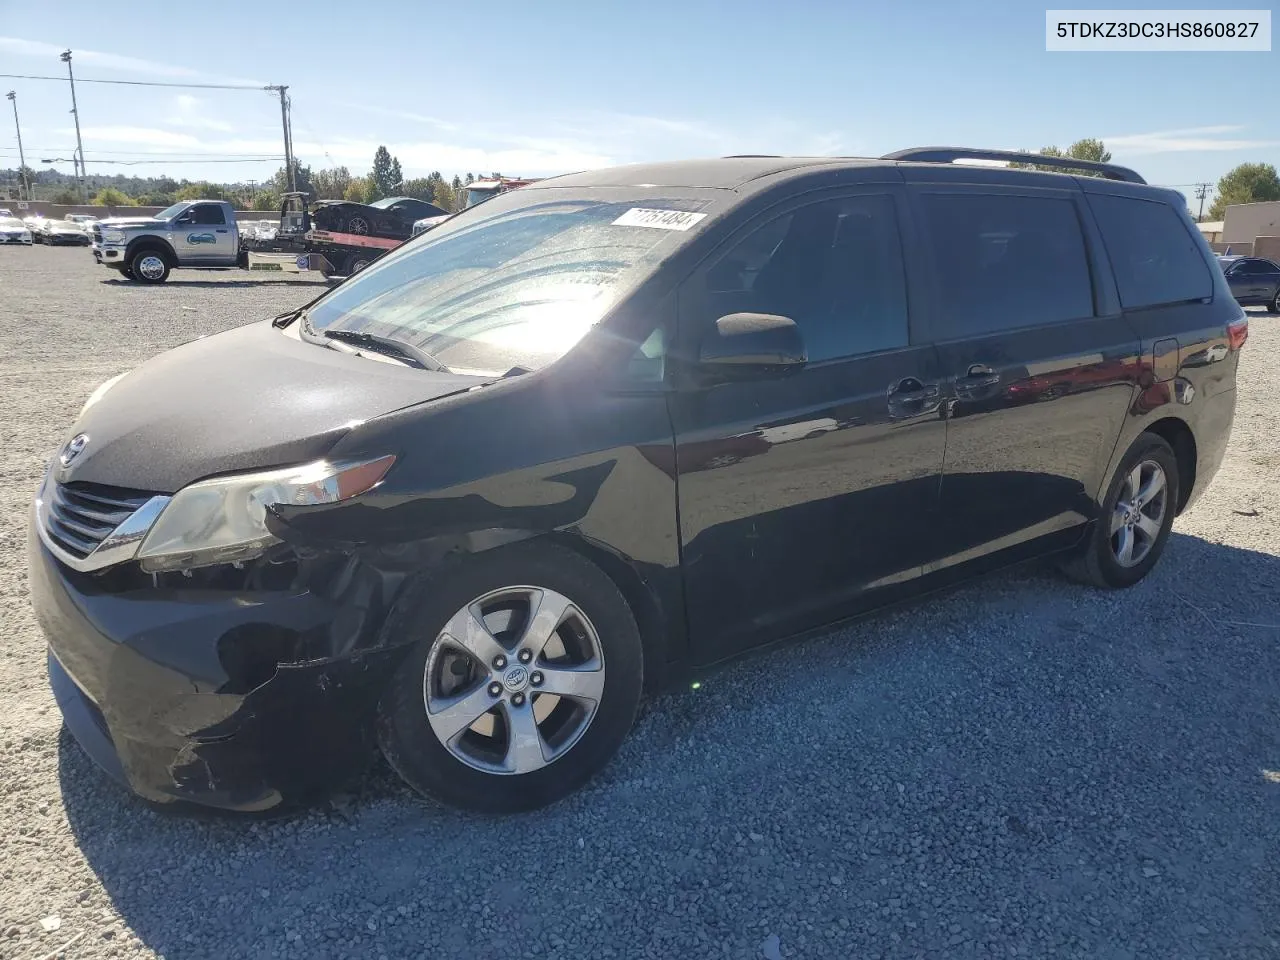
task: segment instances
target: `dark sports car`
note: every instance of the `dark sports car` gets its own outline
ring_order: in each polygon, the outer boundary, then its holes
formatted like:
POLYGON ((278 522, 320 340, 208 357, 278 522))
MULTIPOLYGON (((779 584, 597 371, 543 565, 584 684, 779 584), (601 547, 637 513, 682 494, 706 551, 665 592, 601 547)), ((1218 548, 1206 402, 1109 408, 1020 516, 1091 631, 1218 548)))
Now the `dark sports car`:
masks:
POLYGON ((314 228, 333 232, 407 239, 411 236, 414 221, 428 217, 447 216, 448 212, 429 202, 407 197, 390 197, 367 204, 344 201, 323 201, 316 204, 310 213, 314 228))

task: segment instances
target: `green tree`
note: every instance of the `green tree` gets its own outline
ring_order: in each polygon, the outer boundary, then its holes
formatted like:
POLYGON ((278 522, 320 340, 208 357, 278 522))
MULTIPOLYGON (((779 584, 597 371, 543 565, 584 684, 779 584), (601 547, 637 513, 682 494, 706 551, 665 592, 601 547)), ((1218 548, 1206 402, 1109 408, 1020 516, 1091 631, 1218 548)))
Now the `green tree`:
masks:
POLYGON ((1265 163, 1244 163, 1231 170, 1218 181, 1215 198, 1209 210, 1208 218, 1212 221, 1223 219, 1228 205, 1280 200, 1280 177, 1275 166, 1265 163))
POLYGON ((476 178, 471 172, 467 172, 465 176, 465 184, 468 185, 472 184, 476 178))
POLYGON ((91 203, 97 206, 137 206, 137 201, 120 190, 113 187, 104 187, 93 196, 91 203))
POLYGON ((447 181, 442 179, 436 182, 433 193, 432 201, 443 210, 451 212, 455 210, 456 196, 453 189, 447 181))
POLYGON ((228 192, 223 186, 210 183, 206 181, 184 184, 175 193, 175 200, 180 201, 191 201, 204 199, 217 200, 228 200, 228 192))
POLYGON ((69 189, 63 189, 53 194, 51 201, 52 203, 62 205, 76 205, 79 201, 75 192, 69 189))
MULTIPOLYGON (((296 157, 292 160, 297 190, 311 195, 315 195, 311 166, 303 165, 296 157)), ((264 189, 281 194, 291 189, 288 178, 286 168, 282 165, 270 179, 263 184, 264 189)))
POLYGON ((344 191, 342 199, 353 202, 364 203, 375 199, 372 192, 372 183, 370 177, 354 178, 344 191))
POLYGON ((281 199, 280 195, 272 191, 259 191, 252 199, 250 209, 258 211, 272 211, 279 210, 281 203, 281 199))
POLYGON ((146 193, 138 197, 139 204, 149 206, 166 207, 176 202, 175 192, 153 192, 151 193, 146 193))
MULTIPOLYGON (((1065 152, 1056 146, 1048 146, 1040 149, 1038 153, 1045 156, 1074 159, 1102 163, 1110 162, 1112 155, 1105 147, 1103 141, 1093 138, 1088 138, 1075 141, 1065 152)), ((1049 165, 1015 163, 1010 165, 1016 168, 1041 170, 1051 172, 1063 172, 1063 168, 1049 165)), ((1099 174, 1086 170, 1079 170, 1078 174, 1088 176, 1098 176, 1099 174)))
POLYGON ((370 197, 368 202, 392 195, 403 178, 398 159, 394 159, 384 145, 380 145, 375 154, 372 171, 370 177, 374 195, 370 197))
POLYGON ((316 199, 343 199, 348 187, 353 183, 353 178, 349 170, 345 165, 316 171, 312 178, 316 199))
POLYGON ((452 178, 451 187, 455 194, 462 189, 463 184, 461 179, 457 174, 452 178))
POLYGON ((412 178, 405 181, 397 192, 401 195, 423 200, 432 201, 434 194, 434 184, 427 178, 412 178))

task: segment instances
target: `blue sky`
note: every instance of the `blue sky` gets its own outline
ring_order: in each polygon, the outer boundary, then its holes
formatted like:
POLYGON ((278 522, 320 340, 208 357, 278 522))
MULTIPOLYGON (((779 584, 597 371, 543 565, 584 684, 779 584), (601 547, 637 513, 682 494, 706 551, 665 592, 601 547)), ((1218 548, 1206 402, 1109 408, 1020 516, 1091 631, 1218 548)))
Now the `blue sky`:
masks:
MULTIPOLYGON (((880 154, 910 145, 957 144, 1029 149, 1095 135, 1104 139, 1117 161, 1136 167, 1149 181, 1179 186, 1213 180, 1241 161, 1280 163, 1280 129, 1275 125, 1280 53, 1046 53, 1044 6, 1006 3, 876 4, 799 0, 782 6, 655 0, 638 5, 559 1, 440 6, 386 1, 358 9, 348 3, 242 4, 165 6, 162 29, 106 13, 101 3, 58 2, 58 17, 28 16, 30 5, 0 0, 0 73, 65 74, 58 52, 73 48, 77 77, 154 81, 288 83, 293 100, 295 148, 304 162, 368 172, 375 146, 385 142, 409 175, 492 171, 533 176, 630 161, 741 153, 880 154)), ((200 154, 264 156, 281 154, 278 102, 266 93, 76 84, 89 172, 161 173, 194 179, 262 180, 280 162, 212 163, 200 154), (131 167, 99 161, 144 160, 131 167)), ((17 94, 28 160, 69 155, 74 145, 67 84, 0 77, 17 94)), ((0 121, 0 167, 16 165, 16 144, 10 116, 0 121)))

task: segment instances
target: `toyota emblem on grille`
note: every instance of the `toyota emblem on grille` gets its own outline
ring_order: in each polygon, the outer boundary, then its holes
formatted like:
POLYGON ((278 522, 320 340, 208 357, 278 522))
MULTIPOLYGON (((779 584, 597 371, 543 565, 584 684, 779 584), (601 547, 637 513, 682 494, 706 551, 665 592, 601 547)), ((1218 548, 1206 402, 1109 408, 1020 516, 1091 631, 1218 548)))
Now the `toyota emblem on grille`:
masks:
POLYGON ((89 437, 84 434, 79 434, 67 443, 61 453, 59 458, 60 462, 63 467, 69 466, 81 453, 88 443, 89 437))

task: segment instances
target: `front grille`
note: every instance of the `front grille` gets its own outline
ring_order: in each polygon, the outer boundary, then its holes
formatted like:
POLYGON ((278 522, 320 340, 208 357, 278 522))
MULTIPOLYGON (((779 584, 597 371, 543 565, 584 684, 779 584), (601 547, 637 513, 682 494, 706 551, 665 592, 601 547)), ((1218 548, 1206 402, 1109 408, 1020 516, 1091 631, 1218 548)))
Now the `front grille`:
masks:
POLYGON ((52 483, 47 518, 47 532, 60 548, 78 559, 83 559, 93 552, 107 536, 151 498, 151 494, 109 486, 76 482, 68 485, 52 483))

